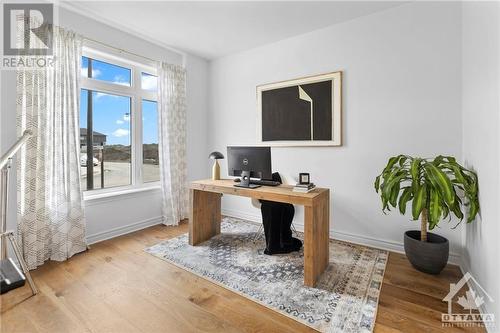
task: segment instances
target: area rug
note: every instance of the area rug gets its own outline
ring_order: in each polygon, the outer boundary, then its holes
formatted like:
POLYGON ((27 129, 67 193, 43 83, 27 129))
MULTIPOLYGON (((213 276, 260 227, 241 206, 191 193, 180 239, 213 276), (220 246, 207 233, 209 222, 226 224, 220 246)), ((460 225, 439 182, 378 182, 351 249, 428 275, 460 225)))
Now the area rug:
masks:
POLYGON ((385 251, 334 240, 330 240, 330 264, 319 280, 316 288, 304 287, 303 282, 303 251, 290 254, 270 256, 263 254, 264 244, 263 234, 257 237, 258 226, 253 223, 233 218, 224 217, 221 227, 221 234, 195 247, 189 245, 187 234, 165 241, 144 250, 147 252, 239 294, 302 323, 321 332, 371 332, 374 326, 378 304, 379 295, 388 255, 385 251))

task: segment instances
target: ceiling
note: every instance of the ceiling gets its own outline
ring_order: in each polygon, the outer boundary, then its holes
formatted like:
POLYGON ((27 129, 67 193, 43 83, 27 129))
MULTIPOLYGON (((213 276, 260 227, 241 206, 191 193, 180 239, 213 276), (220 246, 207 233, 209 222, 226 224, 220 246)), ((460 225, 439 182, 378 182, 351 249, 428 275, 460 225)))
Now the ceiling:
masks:
POLYGON ((73 1, 67 5, 80 12, 121 29, 147 37, 151 41, 176 48, 209 59, 213 59, 315 30, 402 4, 400 1, 263 1, 223 1, 219 2, 205 1, 198 2, 182 1, 73 1))

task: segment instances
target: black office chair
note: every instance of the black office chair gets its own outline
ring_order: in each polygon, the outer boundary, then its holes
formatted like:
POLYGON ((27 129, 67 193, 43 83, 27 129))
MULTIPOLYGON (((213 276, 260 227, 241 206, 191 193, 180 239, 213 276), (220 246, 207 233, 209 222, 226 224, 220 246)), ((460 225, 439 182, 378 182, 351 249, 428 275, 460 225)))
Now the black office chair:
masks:
MULTIPOLYGON (((292 185, 296 183, 293 182, 293 178, 278 173, 282 182, 282 184, 287 185, 292 185)), ((264 235, 263 223, 261 223, 258 230, 253 239, 253 242, 255 242, 263 235, 264 235)), ((262 202, 259 199, 251 198, 251 200, 252 206, 261 211, 262 202)), ((291 229, 293 233, 296 237, 298 237, 298 233, 295 226, 293 222, 292 221, 291 228, 291 229)))
MULTIPOLYGON (((293 226, 293 218, 296 210, 292 204, 261 200, 260 205, 263 223, 262 228, 264 231, 266 242, 266 249, 264 253, 269 255, 283 253, 287 253, 299 250, 302 246, 302 241, 293 237, 293 232, 297 233, 295 227, 293 226)), ((281 176, 277 173, 273 173, 272 180, 283 183, 281 176)), ((260 233, 258 232, 256 237, 260 237, 260 233)), ((258 206, 256 202, 254 206, 258 206)))

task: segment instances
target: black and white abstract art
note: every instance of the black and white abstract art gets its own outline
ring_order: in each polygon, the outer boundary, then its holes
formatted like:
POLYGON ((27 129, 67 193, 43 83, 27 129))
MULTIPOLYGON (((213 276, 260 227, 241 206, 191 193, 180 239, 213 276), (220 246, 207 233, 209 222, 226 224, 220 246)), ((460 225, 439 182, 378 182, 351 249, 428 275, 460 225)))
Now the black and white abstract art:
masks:
POLYGON ((257 128, 258 132, 258 142, 273 146, 340 146, 342 137, 341 114, 341 88, 342 72, 335 72, 326 74, 270 84, 257 86, 258 112, 257 128))

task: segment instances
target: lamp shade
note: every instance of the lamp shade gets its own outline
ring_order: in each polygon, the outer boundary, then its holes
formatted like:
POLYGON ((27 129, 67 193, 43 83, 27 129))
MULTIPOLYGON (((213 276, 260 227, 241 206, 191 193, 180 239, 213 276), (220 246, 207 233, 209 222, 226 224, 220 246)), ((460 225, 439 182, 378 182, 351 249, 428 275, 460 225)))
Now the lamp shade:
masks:
POLYGON ((214 160, 220 159, 224 159, 224 155, 221 153, 217 151, 215 151, 213 152, 209 155, 210 160, 211 159, 216 159, 214 160))

